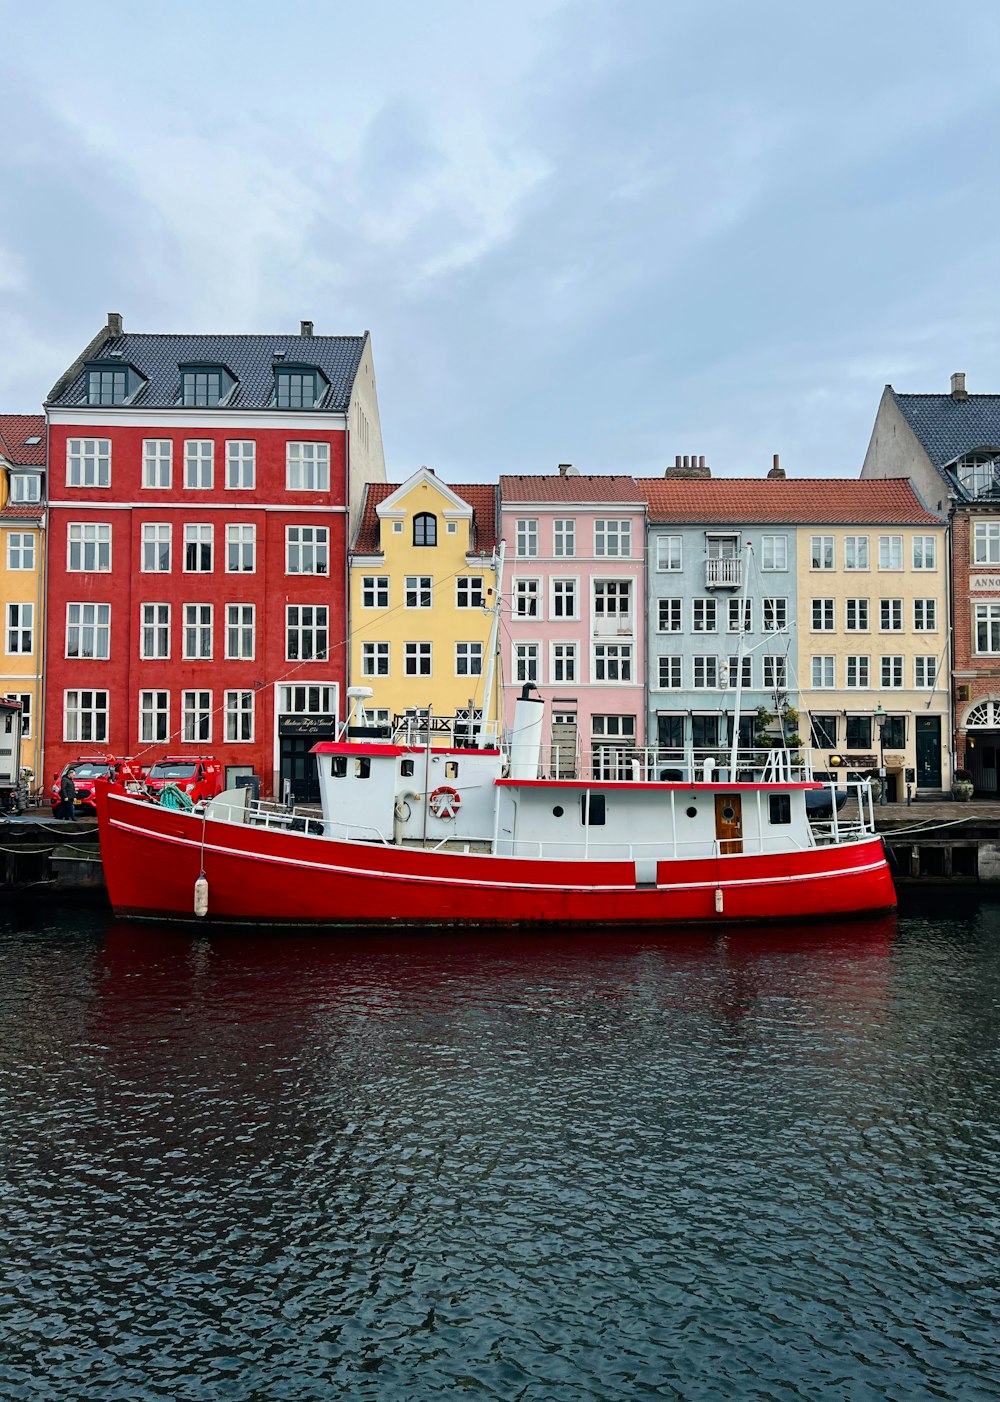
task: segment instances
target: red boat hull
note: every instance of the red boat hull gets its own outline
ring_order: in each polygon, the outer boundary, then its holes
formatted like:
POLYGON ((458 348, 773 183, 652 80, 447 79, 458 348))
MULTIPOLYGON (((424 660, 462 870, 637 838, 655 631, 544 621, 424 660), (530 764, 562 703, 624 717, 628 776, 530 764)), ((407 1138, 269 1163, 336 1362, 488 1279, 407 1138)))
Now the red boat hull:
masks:
POLYGON ((210 821, 127 796, 99 784, 98 812, 104 873, 113 909, 120 915, 194 919, 194 883, 203 872, 208 884, 208 923, 239 922, 285 925, 550 926, 631 926, 805 919, 877 912, 895 907, 895 892, 880 839, 764 856, 743 854, 658 863, 656 885, 637 885, 634 862, 533 860, 345 842, 287 832, 210 821))

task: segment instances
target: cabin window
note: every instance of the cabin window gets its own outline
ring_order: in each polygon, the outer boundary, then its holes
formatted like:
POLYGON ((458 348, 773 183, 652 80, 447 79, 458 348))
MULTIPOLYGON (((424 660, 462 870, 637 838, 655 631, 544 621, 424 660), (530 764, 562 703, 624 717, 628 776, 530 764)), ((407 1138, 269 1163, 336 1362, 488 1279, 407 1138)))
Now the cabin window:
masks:
POLYGON ((371 766, 371 761, 370 757, 360 757, 355 760, 354 772, 356 778, 365 779, 370 778, 371 766))
POLYGON ((769 821, 771 825, 791 824, 791 805, 790 794, 775 794, 769 796, 769 821))
POLYGON ((604 794, 585 793, 581 797, 581 820, 584 825, 606 825, 606 799, 604 794))
POLYGON ((445 766, 445 778, 453 780, 458 778, 458 761, 446 761, 445 766))
POLYGON ((412 759, 401 760, 400 767, 400 775, 403 777, 411 777, 414 775, 415 763, 412 759))
POLYGON ((347 771, 347 760, 346 756, 331 756, 331 776, 335 778, 341 778, 346 777, 347 771))
POLYGON ((559 805, 555 805, 552 811, 553 815, 557 818, 563 817, 564 812, 563 807, 559 805))

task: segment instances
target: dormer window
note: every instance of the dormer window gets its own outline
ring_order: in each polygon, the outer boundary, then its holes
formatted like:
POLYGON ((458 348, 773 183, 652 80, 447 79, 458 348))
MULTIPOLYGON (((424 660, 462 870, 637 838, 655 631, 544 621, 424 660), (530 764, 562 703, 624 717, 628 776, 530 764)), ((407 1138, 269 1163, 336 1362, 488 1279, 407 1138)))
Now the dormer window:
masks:
POLYGON ((993 496, 1000 493, 1000 452, 994 449, 984 448, 966 455, 959 459, 955 465, 955 470, 959 482, 969 495, 973 497, 993 496))
POLYGON ((287 409, 310 409, 316 406, 318 391, 316 371, 299 369, 275 368, 275 407, 287 409))
POLYGON ((186 407, 209 407, 219 405, 230 393, 235 383, 231 375, 224 368, 216 366, 200 366, 181 369, 181 404, 186 407))
POLYGON ((87 404, 95 406, 119 405, 127 402, 135 393, 144 381, 132 367, 124 363, 114 364, 105 363, 87 367, 87 404))
POLYGON ((41 502, 41 475, 37 473, 11 472, 10 477, 10 498, 12 503, 26 504, 41 502))

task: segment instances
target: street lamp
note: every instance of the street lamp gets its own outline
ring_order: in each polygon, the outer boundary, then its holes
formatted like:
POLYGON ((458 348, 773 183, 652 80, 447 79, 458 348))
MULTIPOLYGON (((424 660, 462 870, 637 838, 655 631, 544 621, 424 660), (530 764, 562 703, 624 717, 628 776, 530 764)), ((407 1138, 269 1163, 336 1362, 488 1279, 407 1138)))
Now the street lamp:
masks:
POLYGON ((884 753, 884 730, 888 718, 880 703, 874 714, 874 718, 878 733, 880 756, 880 766, 879 770, 880 780, 880 794, 879 803, 884 806, 887 802, 887 790, 886 771, 884 753))

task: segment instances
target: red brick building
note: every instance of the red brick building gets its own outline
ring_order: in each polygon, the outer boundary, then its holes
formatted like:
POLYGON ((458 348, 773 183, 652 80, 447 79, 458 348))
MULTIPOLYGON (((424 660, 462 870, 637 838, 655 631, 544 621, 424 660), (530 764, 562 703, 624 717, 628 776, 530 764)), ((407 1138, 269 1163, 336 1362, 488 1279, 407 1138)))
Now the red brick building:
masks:
POLYGON ((308 321, 297 335, 158 335, 125 333, 116 314, 57 383, 46 404, 50 482, 44 747, 48 776, 79 754, 95 751, 141 755, 145 763, 165 754, 216 754, 232 780, 237 774, 257 774, 263 793, 279 792, 287 781, 298 798, 311 796, 310 745, 330 735, 342 710, 347 676, 347 546, 365 482, 384 480, 385 472, 370 338, 364 336, 314 336, 308 321))

